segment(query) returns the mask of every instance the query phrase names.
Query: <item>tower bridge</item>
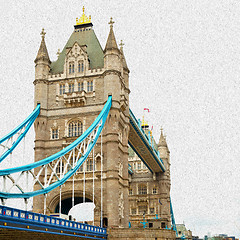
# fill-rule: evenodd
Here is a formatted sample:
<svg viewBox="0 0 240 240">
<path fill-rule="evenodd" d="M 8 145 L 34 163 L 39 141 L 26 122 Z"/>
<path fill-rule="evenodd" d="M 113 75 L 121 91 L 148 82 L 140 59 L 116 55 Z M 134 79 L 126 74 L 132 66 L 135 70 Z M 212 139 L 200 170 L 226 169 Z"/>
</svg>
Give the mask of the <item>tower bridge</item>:
<svg viewBox="0 0 240 240">
<path fill-rule="evenodd" d="M 7 161 L 26 134 L 33 123 L 35 131 L 34 163 L 17 167 L 0 170 L 0 180 L 3 187 L 0 193 L 2 204 L 0 208 L 0 226 L 3 234 L 20 234 L 27 231 L 32 232 L 39 232 L 47 238 L 50 234 L 72 238 L 97 239 L 175 239 L 176 235 L 174 217 L 170 197 L 170 162 L 168 145 L 162 131 L 158 144 L 153 138 L 151 132 L 141 121 L 137 119 L 129 108 L 129 71 L 121 43 L 119 48 L 114 34 L 112 17 L 109 23 L 110 29 L 105 48 L 101 47 L 93 29 L 91 18 L 87 17 L 83 7 L 83 13 L 80 19 L 76 20 L 73 32 L 62 51 L 58 51 L 58 59 L 54 62 L 50 61 L 45 40 L 45 30 L 41 32 L 42 39 L 35 61 L 35 91 L 34 98 L 35 110 L 24 122 L 0 140 L 2 151 L 0 161 Z M 94 205 L 93 219 L 87 223 L 62 219 L 63 213 L 68 214 L 70 209 L 78 204 L 84 204 L 91 201 Z M 26 211 L 6 207 L 8 198 L 23 198 L 26 205 Z M 27 211 L 29 198 L 33 198 L 33 208 L 31 212 Z"/>
</svg>

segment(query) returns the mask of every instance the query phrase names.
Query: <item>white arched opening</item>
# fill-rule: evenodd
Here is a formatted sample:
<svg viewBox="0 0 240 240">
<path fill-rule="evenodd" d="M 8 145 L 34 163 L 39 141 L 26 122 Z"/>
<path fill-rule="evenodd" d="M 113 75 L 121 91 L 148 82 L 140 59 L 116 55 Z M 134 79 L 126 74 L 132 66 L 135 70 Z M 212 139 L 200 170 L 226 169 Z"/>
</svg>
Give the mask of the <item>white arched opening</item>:
<svg viewBox="0 0 240 240">
<path fill-rule="evenodd" d="M 77 221 L 93 221 L 94 219 L 94 212 L 95 204 L 91 202 L 87 202 L 85 203 L 80 203 L 72 207 L 69 212 L 69 213 L 67 214 L 72 216 L 72 219 L 75 219 Z"/>
</svg>

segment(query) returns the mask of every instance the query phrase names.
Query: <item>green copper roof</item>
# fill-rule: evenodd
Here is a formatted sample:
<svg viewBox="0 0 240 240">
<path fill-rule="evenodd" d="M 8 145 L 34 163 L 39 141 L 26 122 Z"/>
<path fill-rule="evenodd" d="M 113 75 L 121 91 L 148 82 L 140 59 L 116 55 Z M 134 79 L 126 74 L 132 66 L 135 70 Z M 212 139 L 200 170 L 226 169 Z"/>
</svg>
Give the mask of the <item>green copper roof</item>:
<svg viewBox="0 0 240 240">
<path fill-rule="evenodd" d="M 64 48 L 60 54 L 57 60 L 57 61 L 51 63 L 51 71 L 50 71 L 52 74 L 63 73 L 66 53 L 66 48 L 71 47 L 73 46 L 76 41 L 80 46 L 86 45 L 88 49 L 86 49 L 90 62 L 90 68 L 92 69 L 99 68 L 103 68 L 104 64 L 104 54 L 101 46 L 93 30 L 94 29 L 85 28 L 81 28 L 83 29 L 75 29 Z"/>
</svg>

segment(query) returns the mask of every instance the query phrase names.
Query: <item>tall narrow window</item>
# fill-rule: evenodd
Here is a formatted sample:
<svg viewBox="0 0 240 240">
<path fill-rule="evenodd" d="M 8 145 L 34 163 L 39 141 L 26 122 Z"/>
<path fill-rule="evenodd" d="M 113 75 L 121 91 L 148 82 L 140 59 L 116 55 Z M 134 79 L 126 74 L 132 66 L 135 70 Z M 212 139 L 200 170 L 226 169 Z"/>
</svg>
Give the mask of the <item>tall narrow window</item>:
<svg viewBox="0 0 240 240">
<path fill-rule="evenodd" d="M 93 91 L 93 81 L 88 81 L 87 84 L 87 91 L 89 92 Z"/>
<path fill-rule="evenodd" d="M 139 171 L 141 168 L 141 162 L 139 162 L 137 163 L 138 169 Z"/>
<path fill-rule="evenodd" d="M 69 64 L 69 74 L 73 73 L 72 72 L 72 66 L 73 65 Z"/>
<path fill-rule="evenodd" d="M 93 171 L 93 160 L 92 159 L 88 159 L 87 162 L 87 171 Z"/>
<path fill-rule="evenodd" d="M 62 84 L 61 83 L 59 91 L 60 90 L 59 92 L 61 96 L 62 95 L 65 93 L 65 86 L 66 85 Z"/>
<path fill-rule="evenodd" d="M 72 121 L 74 122 L 70 122 L 68 126 L 68 135 L 69 137 L 73 137 L 80 136 L 82 134 L 83 130 L 83 126 L 81 122 L 79 121 Z"/>
<path fill-rule="evenodd" d="M 51 129 L 51 139 L 54 139 L 52 140 L 57 139 L 59 138 L 58 133 L 58 129 Z"/>
<path fill-rule="evenodd" d="M 69 84 L 69 93 L 75 92 L 74 91 L 74 84 Z"/>
<path fill-rule="evenodd" d="M 84 64 L 81 60 L 79 63 L 78 61 L 78 72 L 84 72 Z"/>
<path fill-rule="evenodd" d="M 83 82 L 79 83 L 78 84 L 78 90 L 79 92 L 84 90 Z"/>
<path fill-rule="evenodd" d="M 72 64 L 72 73 L 74 73 L 74 64 Z"/>
</svg>

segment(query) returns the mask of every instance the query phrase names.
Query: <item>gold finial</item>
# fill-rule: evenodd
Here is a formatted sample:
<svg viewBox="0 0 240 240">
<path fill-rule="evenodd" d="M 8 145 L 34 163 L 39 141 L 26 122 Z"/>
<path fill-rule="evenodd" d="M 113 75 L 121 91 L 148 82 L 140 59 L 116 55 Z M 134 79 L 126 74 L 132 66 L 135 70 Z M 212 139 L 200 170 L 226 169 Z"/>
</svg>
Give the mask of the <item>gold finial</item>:
<svg viewBox="0 0 240 240">
<path fill-rule="evenodd" d="M 142 127 L 148 127 L 149 126 L 147 121 L 144 120 L 144 116 L 143 116 L 141 124 Z"/>
<path fill-rule="evenodd" d="M 44 32 L 44 28 L 42 28 L 42 30 L 40 34 L 42 37 L 42 39 L 44 39 L 46 34 L 46 32 Z"/>
<path fill-rule="evenodd" d="M 161 129 L 159 130 L 161 130 L 161 134 L 163 134 L 163 127 L 161 125 Z"/>
<path fill-rule="evenodd" d="M 125 45 L 121 39 L 121 41 L 119 45 L 121 50 L 122 50 L 124 45 Z"/>
<path fill-rule="evenodd" d="M 91 23 L 91 16 L 90 14 L 88 18 L 85 14 L 85 8 L 83 5 L 82 12 L 83 10 L 82 16 L 78 19 L 77 17 L 76 20 L 76 25 L 80 25 L 88 23 Z"/>
<path fill-rule="evenodd" d="M 57 54 L 58 57 L 60 54 L 60 50 L 59 48 L 56 54 Z"/>
<path fill-rule="evenodd" d="M 108 24 L 110 24 L 111 29 L 112 28 L 114 23 L 115 23 L 112 18 L 111 16 L 110 21 Z"/>
</svg>

